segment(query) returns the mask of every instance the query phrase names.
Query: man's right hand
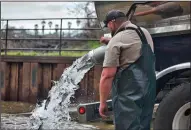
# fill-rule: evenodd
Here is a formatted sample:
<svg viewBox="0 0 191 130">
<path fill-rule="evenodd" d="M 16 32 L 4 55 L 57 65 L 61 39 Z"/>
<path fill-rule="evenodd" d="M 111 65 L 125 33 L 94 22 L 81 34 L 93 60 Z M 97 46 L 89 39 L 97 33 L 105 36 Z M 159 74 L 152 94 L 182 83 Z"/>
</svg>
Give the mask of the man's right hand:
<svg viewBox="0 0 191 130">
<path fill-rule="evenodd" d="M 100 39 L 100 43 L 107 44 L 108 44 L 111 38 L 101 37 Z"/>
</svg>

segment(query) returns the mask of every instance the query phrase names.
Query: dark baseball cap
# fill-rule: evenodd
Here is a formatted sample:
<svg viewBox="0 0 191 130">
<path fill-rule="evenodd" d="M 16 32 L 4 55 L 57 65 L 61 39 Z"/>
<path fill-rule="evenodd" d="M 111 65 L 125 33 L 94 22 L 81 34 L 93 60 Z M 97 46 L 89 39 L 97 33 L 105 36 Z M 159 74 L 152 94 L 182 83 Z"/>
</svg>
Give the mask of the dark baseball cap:
<svg viewBox="0 0 191 130">
<path fill-rule="evenodd" d="M 105 18 L 104 23 L 104 27 L 107 27 L 107 24 L 112 20 L 122 17 L 126 17 L 124 13 L 119 10 L 112 10 L 108 12 Z"/>
</svg>

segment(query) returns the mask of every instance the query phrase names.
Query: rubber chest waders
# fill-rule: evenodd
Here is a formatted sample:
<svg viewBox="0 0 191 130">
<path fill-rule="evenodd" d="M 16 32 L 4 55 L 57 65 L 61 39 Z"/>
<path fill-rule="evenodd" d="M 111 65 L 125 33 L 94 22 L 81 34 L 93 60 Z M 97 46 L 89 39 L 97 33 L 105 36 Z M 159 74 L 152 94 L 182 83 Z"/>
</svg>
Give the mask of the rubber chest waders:
<svg viewBox="0 0 191 130">
<path fill-rule="evenodd" d="M 119 68 L 113 81 L 112 90 L 112 105 L 114 113 L 114 116 L 115 130 L 150 130 L 150 124 L 152 119 L 152 115 L 155 101 L 156 90 L 156 86 L 155 63 L 155 58 L 154 54 L 151 49 L 150 45 L 148 43 L 144 34 L 140 28 L 139 26 L 137 29 L 131 27 L 127 27 L 118 31 L 122 31 L 128 29 L 135 30 L 138 34 L 142 42 L 141 52 L 141 56 L 135 62 L 124 69 Z"/>
</svg>

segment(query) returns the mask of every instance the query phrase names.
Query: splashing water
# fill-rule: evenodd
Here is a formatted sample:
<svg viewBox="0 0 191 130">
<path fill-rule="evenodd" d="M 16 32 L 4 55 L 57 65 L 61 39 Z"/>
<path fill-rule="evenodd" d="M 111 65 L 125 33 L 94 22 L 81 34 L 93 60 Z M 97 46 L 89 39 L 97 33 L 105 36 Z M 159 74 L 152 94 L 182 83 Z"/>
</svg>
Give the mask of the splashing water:
<svg viewBox="0 0 191 130">
<path fill-rule="evenodd" d="M 35 109 L 34 109 L 32 114 L 30 118 L 30 129 L 75 129 L 73 123 L 71 126 L 71 118 L 69 114 L 69 110 L 70 98 L 74 96 L 75 91 L 79 88 L 78 84 L 83 78 L 86 72 L 88 72 L 94 65 L 94 64 L 88 56 L 88 54 L 86 54 L 86 55 L 78 59 L 69 67 L 64 71 L 59 81 L 55 82 L 55 84 L 49 92 L 48 96 L 49 97 L 40 104 L 37 104 Z"/>
</svg>

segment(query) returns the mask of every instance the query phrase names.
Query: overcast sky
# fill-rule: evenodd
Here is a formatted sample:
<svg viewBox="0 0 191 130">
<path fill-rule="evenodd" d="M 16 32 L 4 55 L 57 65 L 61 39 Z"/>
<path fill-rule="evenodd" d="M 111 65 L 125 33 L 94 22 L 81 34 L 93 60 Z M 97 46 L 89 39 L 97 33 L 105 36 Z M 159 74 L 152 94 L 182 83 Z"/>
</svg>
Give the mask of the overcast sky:
<svg viewBox="0 0 191 130">
<path fill-rule="evenodd" d="M 69 13 L 68 9 L 74 9 L 79 2 L 7 2 L 2 2 L 1 7 L 1 18 L 6 19 L 17 19 L 36 18 L 58 18 L 77 17 L 84 17 L 84 15 L 82 12 L 80 13 L 75 14 Z M 34 24 L 39 24 L 39 27 L 41 27 L 41 21 L 23 21 L 17 22 L 13 21 L 15 22 L 10 22 L 10 24 L 17 27 L 18 28 L 22 26 L 25 28 L 34 28 Z M 56 21 L 52 21 L 53 23 L 52 27 L 54 28 L 56 23 L 60 25 L 60 21 L 58 20 Z M 72 22 L 72 26 L 73 28 L 77 27 L 76 22 L 77 21 L 70 21 Z M 63 27 L 67 27 L 68 23 L 67 19 L 64 23 L 63 21 Z M 95 6 L 92 6 L 92 10 L 95 10 L 94 7 Z M 47 29 L 48 28 L 48 24 L 46 24 Z M 49 20 L 45 22 L 48 23 L 49 21 Z M 86 3 L 84 2 L 80 2 L 81 3 Z"/>
</svg>

